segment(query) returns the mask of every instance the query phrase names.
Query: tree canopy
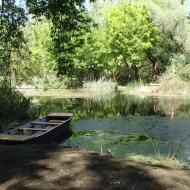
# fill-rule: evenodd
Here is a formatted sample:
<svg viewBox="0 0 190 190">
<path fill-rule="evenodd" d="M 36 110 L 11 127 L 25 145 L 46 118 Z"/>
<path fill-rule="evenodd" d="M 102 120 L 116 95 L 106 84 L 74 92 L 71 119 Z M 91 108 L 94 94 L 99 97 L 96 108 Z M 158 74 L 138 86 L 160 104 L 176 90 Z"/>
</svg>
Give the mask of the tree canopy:
<svg viewBox="0 0 190 190">
<path fill-rule="evenodd" d="M 86 78 L 97 79 L 103 76 L 108 79 L 112 79 L 122 84 L 126 84 L 131 81 L 138 80 L 146 82 L 155 81 L 165 72 L 169 72 L 174 65 L 179 71 L 181 77 L 187 81 L 189 78 L 189 61 L 190 57 L 189 44 L 189 21 L 187 18 L 185 3 L 178 0 L 152 0 L 126 1 L 122 0 L 114 1 L 89 1 L 93 3 L 90 9 L 85 8 L 85 0 L 75 0 L 71 1 L 63 0 L 26 0 L 26 8 L 19 7 L 15 4 L 15 0 L 6 1 L 2 0 L 0 20 L 0 36 L 1 42 L 0 47 L 1 73 L 7 69 L 6 71 L 27 81 L 27 77 L 31 78 L 38 77 L 38 78 L 49 77 L 56 73 L 66 81 L 75 79 L 81 82 Z"/>
<path fill-rule="evenodd" d="M 120 62 L 119 64 L 126 68 L 134 70 L 134 80 L 138 80 L 139 76 L 138 72 L 139 68 L 147 64 L 147 53 L 151 54 L 151 52 L 159 43 L 159 35 L 158 28 L 154 25 L 150 19 L 149 14 L 146 8 L 142 4 L 136 3 L 127 3 L 124 1 L 119 1 L 119 5 L 113 5 L 106 10 L 105 11 L 105 21 L 106 38 L 109 44 L 110 49 L 110 53 Z"/>
<path fill-rule="evenodd" d="M 71 58 L 71 54 L 75 53 L 75 48 L 79 46 L 83 43 L 83 34 L 88 30 L 89 24 L 91 20 L 87 13 L 84 5 L 85 1 L 83 0 L 76 0 L 72 1 L 62 0 L 63 1 L 55 0 L 48 1 L 42 0 L 37 1 L 33 0 L 26 0 L 26 4 L 29 10 L 29 13 L 35 17 L 41 19 L 44 17 L 52 22 L 51 32 L 51 36 L 53 40 L 54 50 L 55 56 L 57 57 L 58 69 L 58 74 L 65 74 L 69 75 L 72 71 L 73 67 L 73 62 Z"/>
</svg>

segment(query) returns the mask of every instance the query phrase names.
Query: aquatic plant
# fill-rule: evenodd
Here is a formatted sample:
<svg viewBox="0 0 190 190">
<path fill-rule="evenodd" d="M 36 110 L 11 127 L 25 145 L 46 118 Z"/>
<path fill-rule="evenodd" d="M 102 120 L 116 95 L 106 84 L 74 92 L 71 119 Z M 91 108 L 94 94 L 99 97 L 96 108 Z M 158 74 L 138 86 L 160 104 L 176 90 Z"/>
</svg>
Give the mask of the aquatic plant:
<svg viewBox="0 0 190 190">
<path fill-rule="evenodd" d="M 149 140 L 153 139 L 155 137 L 153 137 L 149 135 L 145 135 L 141 134 L 142 135 L 129 135 L 123 136 L 123 137 L 119 139 L 119 141 L 112 143 L 115 145 L 119 145 L 124 144 L 128 142 L 133 141 L 137 142 Z"/>
<path fill-rule="evenodd" d="M 98 80 L 86 81 L 84 81 L 83 86 L 84 89 L 87 89 L 94 92 L 101 91 L 102 93 L 102 91 L 106 92 L 104 91 L 108 92 L 117 90 L 118 86 L 118 84 L 117 83 L 110 80 L 107 80 L 103 77 Z"/>
<path fill-rule="evenodd" d="M 106 131 L 101 131 L 87 130 L 81 130 L 83 131 L 74 132 L 74 133 L 70 139 L 74 139 L 80 136 L 102 136 L 116 133 L 116 131 L 112 131 L 111 130 L 109 131 L 108 131 L 104 130 Z"/>
<path fill-rule="evenodd" d="M 171 157 L 170 155 L 170 151 L 168 154 L 168 159 L 171 160 L 177 160 L 177 153 L 182 145 L 183 141 L 184 143 L 190 135 L 189 133 L 186 137 L 181 140 L 177 147 L 174 151 Z"/>
<path fill-rule="evenodd" d="M 157 141 L 154 140 L 157 138 L 153 137 L 155 138 L 149 138 L 150 141 L 153 147 L 154 151 L 156 155 L 156 157 L 160 162 L 161 158 L 161 154 L 159 145 Z M 142 125 L 142 123 L 139 123 L 139 125 L 143 131 L 143 133 L 147 136 L 152 137 L 152 136 L 149 130 Z M 146 119 L 144 120 L 146 121 L 145 126 L 147 126 L 148 125 Z M 134 118 L 133 120 L 135 120 Z"/>
</svg>

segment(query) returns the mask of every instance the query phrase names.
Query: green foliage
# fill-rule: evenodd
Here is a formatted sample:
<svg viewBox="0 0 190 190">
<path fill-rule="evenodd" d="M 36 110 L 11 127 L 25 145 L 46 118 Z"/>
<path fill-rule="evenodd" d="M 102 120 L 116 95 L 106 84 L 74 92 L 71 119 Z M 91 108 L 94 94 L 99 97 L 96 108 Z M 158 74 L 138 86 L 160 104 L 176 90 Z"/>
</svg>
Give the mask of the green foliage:
<svg viewBox="0 0 190 190">
<path fill-rule="evenodd" d="M 29 84 L 42 84 L 46 87 L 64 88 L 74 81 L 78 85 L 90 78 L 97 81 L 103 76 L 117 82 L 122 85 L 135 81 L 141 81 L 144 83 L 158 80 L 161 74 L 165 72 L 171 72 L 173 64 L 177 70 L 176 74 L 185 81 L 189 80 L 190 41 L 189 24 L 186 13 L 186 7 L 177 0 L 128 1 L 120 0 L 116 2 L 104 1 L 90 1 L 97 3 L 92 4 L 88 13 L 84 5 L 86 1 L 82 0 L 68 1 L 64 0 L 60 1 L 54 0 L 49 1 L 43 0 L 27 0 L 26 3 L 30 14 L 37 19 L 30 19 L 29 23 L 25 26 L 26 16 L 23 9 L 15 5 L 15 0 L 7 1 L 3 0 L 1 5 L 0 36 L 0 75 L 2 80 L 11 85 L 15 85 L 24 83 Z M 60 78 L 55 78 L 56 73 L 63 76 Z M 97 24 L 92 24 L 92 19 Z M 29 47 L 26 47 L 26 42 Z"/>
<path fill-rule="evenodd" d="M 59 89 L 65 89 L 67 86 L 67 81 L 63 80 L 62 80 L 58 78 L 59 79 L 57 79 L 51 82 L 53 83 L 50 85 L 47 86 L 52 86 L 52 88 Z"/>
<path fill-rule="evenodd" d="M 166 1 L 162 0 L 159 0 L 159 3 L 147 3 L 147 7 L 152 13 L 152 18 L 154 22 L 158 27 L 162 38 L 162 44 L 159 49 L 157 53 L 157 67 L 161 69 L 163 73 L 166 69 L 166 68 L 171 66 L 172 65 L 179 67 L 179 73 L 180 71 L 184 78 L 185 76 L 182 67 L 186 67 L 189 61 L 190 54 L 189 47 L 189 20 L 187 19 L 186 10 L 186 5 L 180 4 L 180 1 L 176 0 L 170 0 Z"/>
<path fill-rule="evenodd" d="M 76 74 L 80 77 L 79 80 L 83 80 L 86 78 L 92 78 L 97 79 L 101 77 L 104 73 L 107 77 L 112 77 L 109 73 L 110 67 L 109 69 L 108 63 L 110 59 L 108 52 L 109 51 L 107 45 L 106 47 L 106 43 L 105 36 L 103 30 L 99 27 L 94 27 L 96 28 L 91 28 L 91 32 L 88 33 L 84 36 L 85 40 L 84 45 L 79 48 L 76 49 L 76 53 L 74 56 L 74 62 L 75 66 L 73 70 Z"/>
<path fill-rule="evenodd" d="M 25 51 L 24 54 L 28 57 L 25 57 L 25 64 L 22 64 L 22 65 L 19 69 L 17 68 L 18 75 L 23 79 L 22 84 L 27 85 L 32 85 L 36 87 L 37 88 L 65 88 L 66 86 L 66 77 L 56 77 L 57 69 L 57 65 L 55 56 L 53 52 L 53 44 L 51 36 L 51 22 L 45 19 L 40 19 L 42 20 L 38 21 L 35 19 L 31 19 L 26 25 L 25 29 L 27 40 L 28 40 L 29 52 Z"/>
<path fill-rule="evenodd" d="M 51 89 L 53 84 L 58 82 L 60 78 L 56 79 L 57 67 L 56 60 L 55 56 L 53 52 L 53 43 L 51 37 L 51 22 L 50 22 L 43 18 L 40 22 L 34 19 L 29 22 L 28 22 L 25 29 L 30 53 L 30 56 L 27 58 L 28 64 L 24 64 L 26 65 L 22 67 L 22 70 L 19 70 L 19 74 L 24 80 L 25 84 L 29 85 L 33 85 L 37 87 L 41 87 L 42 88 L 47 86 Z"/>
<path fill-rule="evenodd" d="M 25 22 L 27 19 L 25 15 L 24 9 L 17 7 L 14 0 L 8 1 L 3 0 L 1 4 L 0 5 L 0 16 L 1 14 L 0 21 L 0 42 L 1 40 L 0 49 L 0 75 L 4 81 L 6 85 L 12 85 L 12 75 L 16 73 L 16 71 L 11 67 L 15 57 L 18 53 L 20 48 L 22 48 L 26 41 L 25 40 L 23 30 L 21 29 L 25 24 Z"/>
<path fill-rule="evenodd" d="M 88 25 L 91 21 L 86 12 L 84 5 L 84 0 L 69 1 L 65 0 L 61 1 L 54 0 L 50 1 L 43 0 L 37 1 L 31 0 L 27 0 L 27 5 L 29 9 L 29 13 L 33 14 L 36 17 L 41 18 L 44 16 L 52 22 L 51 35 L 53 40 L 54 48 L 54 53 L 56 57 L 56 60 L 58 64 L 58 74 L 72 76 L 72 70 L 74 67 L 72 58 L 72 54 L 75 52 L 75 48 L 79 46 L 83 43 L 83 35 L 86 30 L 88 30 Z"/>
<path fill-rule="evenodd" d="M 159 42 L 159 36 L 157 28 L 154 25 L 149 18 L 149 13 L 141 4 L 135 3 L 129 4 L 121 1 L 120 4 L 114 4 L 106 3 L 106 5 L 98 4 L 94 4 L 91 14 L 98 26 L 89 28 L 92 30 L 84 36 L 85 42 L 81 47 L 76 49 L 76 53 L 73 57 L 75 67 L 73 69 L 73 74 L 76 74 L 80 81 L 91 77 L 97 80 L 104 74 L 107 78 L 111 78 L 121 83 L 125 84 L 129 81 L 138 78 L 139 68 L 146 64 L 147 66 L 147 53 L 154 58 L 155 54 L 154 50 Z"/>
<path fill-rule="evenodd" d="M 1 11 L 0 24 L 1 29 L 0 31 L 0 35 L 1 45 L 6 44 L 10 44 L 12 49 L 13 48 L 17 49 L 20 48 L 22 46 L 22 42 L 24 42 L 23 36 L 23 32 L 20 28 L 20 26 L 24 26 L 26 19 L 24 9 L 20 8 L 15 5 L 14 0 L 8 1 L 3 0 L 0 6 Z"/>
<path fill-rule="evenodd" d="M 127 3 L 123 1 L 119 1 L 119 5 L 113 5 L 105 10 L 106 14 L 104 23 L 106 32 L 106 38 L 109 44 L 110 51 L 112 55 L 115 59 L 115 64 L 120 65 L 120 70 L 125 69 L 126 73 L 128 69 L 132 69 L 134 71 L 133 75 L 134 79 L 138 79 L 138 73 L 139 68 L 146 64 L 147 56 L 147 52 L 151 53 L 157 44 L 159 44 L 159 35 L 158 30 L 150 20 L 149 13 L 145 7 L 140 3 Z"/>
<path fill-rule="evenodd" d="M 47 19 L 43 19 L 40 21 L 33 20 L 28 23 L 26 27 L 26 32 L 28 33 L 29 49 L 31 53 L 30 64 L 31 64 L 30 69 L 33 74 L 37 77 L 44 77 L 54 75 L 56 74 L 56 61 L 55 57 L 53 53 L 53 43 L 51 37 L 51 23 L 46 20 Z"/>
<path fill-rule="evenodd" d="M 13 87 L 13 82 L 17 82 L 17 72 L 16 68 L 15 63 L 18 59 L 15 58 L 19 54 L 19 50 L 23 48 L 26 42 L 24 37 L 23 28 L 27 19 L 25 13 L 23 9 L 15 5 L 15 1 L 13 0 L 8 1 L 2 0 L 2 2 L 0 5 L 0 42 L 1 40 L 0 49 L 0 74 L 1 78 L 0 85 L 1 90 L 0 91 L 0 118 L 5 119 L 7 118 L 12 120 L 17 119 L 24 116 L 29 108 L 30 104 L 30 99 L 25 97 L 20 93 L 16 91 Z"/>
<path fill-rule="evenodd" d="M 23 94 L 15 90 L 14 88 L 10 89 L 9 87 L 5 86 L 1 86 L 0 95 L 0 118 L 3 119 L 8 119 L 12 120 L 16 119 L 21 118 L 27 115 L 27 112 L 30 106 L 30 98 L 26 98 Z"/>
</svg>

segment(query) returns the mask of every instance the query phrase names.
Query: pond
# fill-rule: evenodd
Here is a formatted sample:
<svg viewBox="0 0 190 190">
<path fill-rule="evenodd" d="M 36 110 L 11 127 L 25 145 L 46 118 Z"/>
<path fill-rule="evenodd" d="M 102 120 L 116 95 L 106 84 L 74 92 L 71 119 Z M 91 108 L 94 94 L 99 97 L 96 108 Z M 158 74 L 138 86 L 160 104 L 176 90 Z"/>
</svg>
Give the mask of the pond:
<svg viewBox="0 0 190 190">
<path fill-rule="evenodd" d="M 170 159 L 174 153 L 184 166 L 188 167 L 190 163 L 190 99 L 173 99 L 153 97 L 143 97 L 112 93 L 110 94 L 84 98 L 36 97 L 36 100 L 41 107 L 40 109 L 42 115 L 53 112 L 57 112 L 74 111 L 74 117 L 72 123 L 72 128 L 73 134 L 71 138 L 58 142 L 62 146 L 78 147 L 85 150 L 90 150 L 111 155 L 112 156 L 141 161 L 146 160 L 165 160 Z"/>
</svg>

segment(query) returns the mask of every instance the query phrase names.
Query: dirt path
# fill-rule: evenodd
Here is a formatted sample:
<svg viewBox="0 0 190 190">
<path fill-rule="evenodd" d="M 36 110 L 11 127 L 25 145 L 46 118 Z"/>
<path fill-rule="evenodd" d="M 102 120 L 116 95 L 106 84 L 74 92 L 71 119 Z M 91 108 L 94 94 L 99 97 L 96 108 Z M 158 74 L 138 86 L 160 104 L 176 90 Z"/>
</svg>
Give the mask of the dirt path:
<svg viewBox="0 0 190 190">
<path fill-rule="evenodd" d="M 152 190 L 156 189 L 161 190 L 186 190 L 190 189 L 190 170 L 180 170 L 163 167 L 163 168 L 151 165 L 131 162 L 98 154 L 93 152 L 85 152 L 81 150 L 68 148 L 61 148 L 54 145 L 51 145 L 0 145 L 0 190 L 61 190 L 65 189 L 72 190 L 96 190 L 94 189 L 102 190 L 114 189 L 129 190 Z"/>
</svg>

